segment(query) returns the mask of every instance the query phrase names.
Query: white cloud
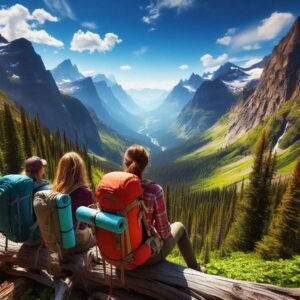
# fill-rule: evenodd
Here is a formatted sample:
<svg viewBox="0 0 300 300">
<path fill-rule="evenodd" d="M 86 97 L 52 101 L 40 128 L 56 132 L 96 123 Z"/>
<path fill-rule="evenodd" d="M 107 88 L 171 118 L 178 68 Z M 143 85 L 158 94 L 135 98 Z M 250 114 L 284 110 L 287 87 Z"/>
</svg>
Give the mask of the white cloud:
<svg viewBox="0 0 300 300">
<path fill-rule="evenodd" d="M 237 28 L 229 28 L 226 33 L 224 37 L 217 39 L 218 44 L 226 45 L 230 45 L 234 48 L 240 48 L 244 50 L 256 50 L 261 49 L 260 42 L 268 41 L 274 39 L 285 29 L 290 26 L 295 18 L 294 14 L 288 13 L 273 12 L 269 17 L 262 20 L 260 22 L 257 26 L 245 29 L 237 33 Z"/>
<path fill-rule="evenodd" d="M 224 36 L 224 37 L 217 39 L 217 43 L 223 45 L 229 45 L 231 41 L 231 37 L 229 36 Z"/>
<path fill-rule="evenodd" d="M 41 25 L 46 21 L 58 22 L 57 18 L 51 15 L 42 9 L 36 9 L 31 15 L 28 9 L 24 5 L 17 4 L 8 8 L 4 8 L 0 10 L 0 32 L 3 36 L 9 40 L 14 40 L 22 37 L 27 39 L 33 42 L 38 43 L 44 44 L 57 47 L 61 47 L 64 45 L 63 42 L 55 38 L 49 34 L 44 30 L 35 30 L 36 24 L 33 22 L 38 21 Z"/>
<path fill-rule="evenodd" d="M 53 12 L 57 13 L 62 16 L 65 17 L 66 17 L 72 20 L 76 20 L 75 14 L 74 13 L 68 1 L 69 0 L 44 0 L 45 5 Z"/>
<path fill-rule="evenodd" d="M 80 24 L 82 25 L 82 26 L 89 29 L 93 30 L 97 29 L 97 27 L 96 23 L 92 22 L 84 22 Z"/>
<path fill-rule="evenodd" d="M 120 70 L 123 71 L 128 71 L 132 69 L 133 68 L 129 65 L 122 65 L 124 66 L 120 66 Z"/>
<path fill-rule="evenodd" d="M 255 57 L 257 58 L 253 58 L 249 60 L 242 65 L 243 68 L 247 68 L 252 66 L 257 63 L 261 61 L 263 59 L 260 57 Z"/>
<path fill-rule="evenodd" d="M 146 9 L 148 13 L 148 15 L 142 17 L 142 21 L 147 24 L 153 24 L 161 15 L 161 11 L 165 9 L 177 9 L 177 12 L 180 13 L 184 10 L 189 8 L 193 5 L 194 1 L 195 0 L 160 0 L 155 3 L 153 2 L 146 7 Z"/>
<path fill-rule="evenodd" d="M 37 20 L 40 24 L 44 24 L 46 20 L 47 21 L 54 22 L 58 22 L 58 18 L 54 16 L 53 16 L 49 13 L 43 9 L 35 9 L 32 14 L 32 17 Z"/>
<path fill-rule="evenodd" d="M 270 17 L 263 20 L 262 20 L 261 24 L 256 30 L 258 39 L 266 40 L 270 40 L 276 37 L 281 31 L 292 23 L 294 19 L 294 15 L 290 13 L 282 13 L 274 12 Z"/>
<path fill-rule="evenodd" d="M 261 49 L 261 46 L 257 43 L 250 45 L 246 45 L 242 47 L 244 50 L 256 50 Z"/>
<path fill-rule="evenodd" d="M 237 29 L 238 28 L 232 27 L 234 28 L 229 28 L 226 33 L 225 35 L 227 36 L 228 35 L 232 35 L 236 33 Z"/>
<path fill-rule="evenodd" d="M 200 59 L 202 63 L 205 68 L 212 67 L 214 67 L 223 63 L 227 60 L 228 60 L 228 55 L 225 53 L 215 58 L 213 58 L 213 56 L 209 54 L 207 54 L 203 55 Z"/>
<path fill-rule="evenodd" d="M 185 70 L 189 69 L 189 66 L 185 64 L 181 65 L 177 68 L 181 70 Z"/>
<path fill-rule="evenodd" d="M 90 51 L 88 52 L 92 53 L 96 51 L 101 52 L 105 52 L 103 53 L 110 51 L 114 48 L 116 44 L 120 43 L 123 41 L 116 34 L 112 33 L 106 33 L 104 39 L 101 39 L 101 38 L 98 34 L 88 31 L 84 33 L 82 30 L 78 30 L 74 35 L 72 40 L 71 43 L 71 50 L 81 52 L 86 51 Z"/>
<path fill-rule="evenodd" d="M 142 47 L 139 49 L 133 52 L 134 56 L 139 57 L 143 56 L 144 54 L 148 52 L 149 48 L 144 46 L 145 47 Z"/>
</svg>

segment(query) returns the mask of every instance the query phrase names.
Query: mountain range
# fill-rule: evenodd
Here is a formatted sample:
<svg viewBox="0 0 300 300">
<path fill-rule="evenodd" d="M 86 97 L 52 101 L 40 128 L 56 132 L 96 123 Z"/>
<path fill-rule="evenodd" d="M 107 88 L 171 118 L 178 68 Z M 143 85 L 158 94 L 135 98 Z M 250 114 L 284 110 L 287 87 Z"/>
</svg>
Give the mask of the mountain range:
<svg viewBox="0 0 300 300">
<path fill-rule="evenodd" d="M 221 113 L 217 121 L 205 130 L 193 135 L 190 139 L 179 145 L 155 156 L 149 176 L 163 183 L 188 183 L 195 190 L 224 186 L 240 181 L 248 176 L 251 169 L 253 146 L 264 129 L 267 131 L 268 141 L 273 150 L 277 152 L 277 171 L 279 175 L 286 175 L 292 170 L 297 158 L 300 154 L 300 136 L 299 132 L 300 124 L 300 61 L 299 57 L 300 49 L 300 18 L 298 18 L 288 33 L 274 49 L 271 55 L 249 69 L 236 70 L 234 66 L 229 64 L 218 71 L 220 78 L 226 80 L 215 79 L 216 75 L 212 74 L 212 80 L 204 82 L 197 91 L 193 100 L 186 106 L 191 110 L 200 107 L 208 111 L 215 109 L 213 100 L 209 101 L 209 96 L 203 86 L 213 84 L 219 80 L 219 89 L 228 92 L 229 77 L 234 81 L 246 75 L 248 71 L 264 68 L 260 78 L 255 80 L 256 84 L 252 85 L 247 83 L 234 102 L 225 113 Z M 225 73 L 226 69 L 229 70 L 229 76 Z M 191 121 L 187 117 L 186 125 Z M 196 118 L 195 122 L 199 122 L 200 118 Z M 227 91 L 223 86 L 227 86 Z M 195 102 L 198 97 L 199 102 Z"/>
<path fill-rule="evenodd" d="M 298 18 L 289 32 L 274 49 L 272 53 L 250 67 L 241 67 L 230 62 L 223 65 L 213 73 L 200 75 L 192 73 L 189 78 L 180 80 L 167 95 L 164 91 L 149 90 L 149 95 L 161 94 L 160 105 L 152 110 L 145 110 L 136 103 L 141 94 L 137 91 L 131 91 L 127 93 L 115 79 L 102 74 L 92 77 L 83 76 L 76 65 L 69 60 L 65 60 L 50 72 L 46 69 L 40 56 L 36 54 L 30 42 L 25 39 L 20 39 L 10 42 L 0 35 L 0 88 L 18 105 L 24 107 L 31 117 L 39 115 L 43 125 L 54 131 L 58 129 L 65 132 L 72 139 L 78 138 L 81 144 L 87 144 L 90 151 L 110 158 L 120 163 L 122 153 L 127 146 L 133 143 L 145 144 L 152 152 L 153 158 L 151 177 L 164 183 L 181 181 L 186 182 L 197 188 L 213 185 L 224 172 L 231 173 L 227 183 L 236 182 L 249 173 L 251 162 L 251 149 L 264 127 L 268 129 L 270 143 L 279 154 L 278 160 L 281 172 L 289 170 L 300 150 L 299 134 L 300 68 L 300 19 Z M 233 169 L 244 170 L 237 175 Z"/>
<path fill-rule="evenodd" d="M 134 106 L 130 104 L 131 99 L 125 92 L 121 86 L 116 83 L 112 82 L 104 75 L 100 75 L 93 78 L 91 77 L 84 77 L 78 80 L 70 81 L 70 78 L 74 78 L 78 71 L 77 67 L 71 63 L 67 63 L 67 70 L 62 69 L 66 64 L 63 62 L 54 69 L 59 71 L 66 76 L 61 81 L 57 83 L 62 93 L 79 99 L 89 110 L 99 130 L 106 126 L 110 128 L 111 134 L 115 136 L 115 131 L 126 139 L 131 140 L 131 143 L 142 143 L 149 147 L 152 151 L 157 152 L 158 148 L 156 145 L 152 144 L 150 138 L 139 133 L 138 134 L 138 129 L 142 122 L 140 118 L 130 112 L 121 104 L 121 101 L 115 96 L 114 92 L 118 95 L 125 99 L 122 103 L 128 103 L 128 106 L 134 109 Z M 102 79 L 106 79 L 101 81 L 95 81 L 95 78 Z"/>
<path fill-rule="evenodd" d="M 42 124 L 53 131 L 60 130 L 65 132 L 69 138 L 74 139 L 78 136 L 80 144 L 87 144 L 91 151 L 100 154 L 102 153 L 101 142 L 98 135 L 96 127 L 84 106 L 74 100 L 68 99 L 68 107 L 64 104 L 65 99 L 59 91 L 53 78 L 50 72 L 47 71 L 40 56 L 36 54 L 30 42 L 23 38 L 15 40 L 10 43 L 2 37 L 0 39 L 0 67 L 2 75 L 0 82 L 0 89 L 6 93 L 18 106 L 22 106 L 32 118 L 39 114 Z M 84 119 L 81 119 L 81 115 L 72 115 L 69 110 L 73 105 L 77 107 L 80 106 Z M 88 126 L 80 127 L 76 124 L 84 122 L 83 120 L 87 122 Z M 89 139 L 92 133 L 93 139 Z"/>
</svg>

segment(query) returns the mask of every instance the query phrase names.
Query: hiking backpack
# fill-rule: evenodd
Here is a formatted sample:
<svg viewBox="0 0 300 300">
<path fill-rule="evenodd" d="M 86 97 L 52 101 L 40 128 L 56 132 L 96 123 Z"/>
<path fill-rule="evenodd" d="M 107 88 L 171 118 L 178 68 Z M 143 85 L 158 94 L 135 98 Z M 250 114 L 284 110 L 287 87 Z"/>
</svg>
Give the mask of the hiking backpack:
<svg viewBox="0 0 300 300">
<path fill-rule="evenodd" d="M 83 185 L 77 185 L 67 194 L 62 194 L 57 192 L 45 191 L 37 192 L 34 197 L 33 205 L 43 240 L 47 248 L 52 252 L 57 252 L 62 259 L 64 254 L 70 254 L 80 252 L 87 250 L 90 246 L 88 243 L 89 235 L 89 231 L 79 230 L 75 232 L 75 228 L 73 226 L 73 221 L 71 203 L 72 201 L 69 195 L 70 194 Z"/>
<path fill-rule="evenodd" d="M 140 179 L 135 175 L 124 172 L 112 172 L 103 176 L 98 186 L 96 195 L 101 211 L 120 215 L 125 217 L 127 222 L 126 230 L 121 234 L 117 234 L 101 228 L 96 227 L 96 241 L 101 253 L 102 258 L 123 271 L 133 269 L 145 263 L 154 251 L 159 251 L 158 242 L 157 238 L 151 237 L 147 222 L 145 218 L 145 214 L 146 208 L 144 204 L 142 196 L 144 191 L 141 185 Z"/>
<path fill-rule="evenodd" d="M 40 236 L 39 228 L 35 219 L 33 208 L 32 199 L 34 187 L 34 180 L 26 176 L 20 175 L 6 175 L 0 179 L 0 232 L 4 234 L 8 240 L 16 242 L 34 242 L 39 240 Z"/>
</svg>

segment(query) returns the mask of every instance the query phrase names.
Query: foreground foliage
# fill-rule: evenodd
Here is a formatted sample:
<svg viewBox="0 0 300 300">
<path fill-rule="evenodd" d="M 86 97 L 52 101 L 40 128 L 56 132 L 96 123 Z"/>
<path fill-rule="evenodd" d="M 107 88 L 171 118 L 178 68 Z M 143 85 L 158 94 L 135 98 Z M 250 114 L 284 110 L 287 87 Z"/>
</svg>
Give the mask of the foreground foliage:
<svg viewBox="0 0 300 300">
<path fill-rule="evenodd" d="M 209 274 L 235 279 L 266 283 L 287 287 L 300 287 L 300 256 L 295 256 L 294 258 L 286 260 L 281 259 L 274 261 L 266 261 L 260 258 L 254 253 L 233 252 L 230 256 L 221 257 L 219 252 L 210 252 L 210 262 L 205 265 Z M 182 258 L 179 254 L 178 250 L 174 250 L 168 257 L 168 260 L 183 265 L 185 264 Z M 198 262 L 202 263 L 200 257 Z"/>
</svg>

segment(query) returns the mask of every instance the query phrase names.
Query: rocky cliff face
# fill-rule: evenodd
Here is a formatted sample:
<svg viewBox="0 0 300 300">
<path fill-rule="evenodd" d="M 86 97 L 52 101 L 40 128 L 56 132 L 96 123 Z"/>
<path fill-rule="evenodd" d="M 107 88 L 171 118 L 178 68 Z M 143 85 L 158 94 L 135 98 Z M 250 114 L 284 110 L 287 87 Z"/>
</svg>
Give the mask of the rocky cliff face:
<svg viewBox="0 0 300 300">
<path fill-rule="evenodd" d="M 243 94 L 238 103 L 233 110 L 234 116 L 228 134 L 228 140 L 232 141 L 237 137 L 259 124 L 262 120 L 278 111 L 285 102 L 300 93 L 300 18 L 298 18 L 289 32 L 274 49 L 270 59 L 266 66 L 256 89 L 250 96 L 246 97 Z"/>
</svg>

